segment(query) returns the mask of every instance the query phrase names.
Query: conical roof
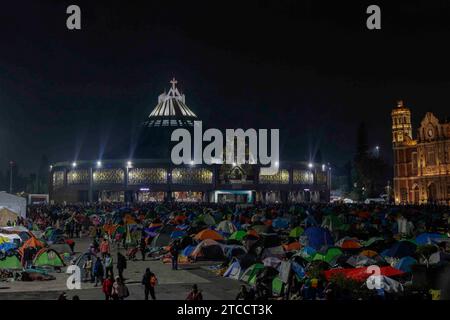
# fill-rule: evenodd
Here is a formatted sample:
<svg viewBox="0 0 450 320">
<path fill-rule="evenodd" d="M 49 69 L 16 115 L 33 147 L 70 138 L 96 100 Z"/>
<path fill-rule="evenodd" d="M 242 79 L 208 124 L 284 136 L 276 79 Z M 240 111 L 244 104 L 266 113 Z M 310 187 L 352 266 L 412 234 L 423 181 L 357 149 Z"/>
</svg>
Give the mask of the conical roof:
<svg viewBox="0 0 450 320">
<path fill-rule="evenodd" d="M 172 86 L 168 93 L 164 93 L 159 96 L 157 105 L 150 114 L 147 121 L 143 123 L 145 127 L 180 127 L 193 126 L 193 121 L 197 119 L 196 114 L 185 104 L 185 95 L 179 92 L 176 86 L 177 82 L 174 77 L 170 82 Z"/>
</svg>

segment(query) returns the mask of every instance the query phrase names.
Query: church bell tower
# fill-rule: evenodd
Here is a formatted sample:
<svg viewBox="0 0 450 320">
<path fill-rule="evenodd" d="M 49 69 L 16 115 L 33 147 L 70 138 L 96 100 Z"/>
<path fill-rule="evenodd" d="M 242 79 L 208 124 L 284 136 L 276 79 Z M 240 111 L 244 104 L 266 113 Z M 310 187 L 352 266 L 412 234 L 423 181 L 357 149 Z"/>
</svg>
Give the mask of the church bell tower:
<svg viewBox="0 0 450 320">
<path fill-rule="evenodd" d="M 412 140 L 412 132 L 411 117 L 411 113 L 409 108 L 405 107 L 402 100 L 397 102 L 397 106 L 393 109 L 391 114 L 392 120 L 392 132 L 393 138 L 392 142 L 394 147 L 403 144 L 407 144 L 407 142 Z"/>
</svg>

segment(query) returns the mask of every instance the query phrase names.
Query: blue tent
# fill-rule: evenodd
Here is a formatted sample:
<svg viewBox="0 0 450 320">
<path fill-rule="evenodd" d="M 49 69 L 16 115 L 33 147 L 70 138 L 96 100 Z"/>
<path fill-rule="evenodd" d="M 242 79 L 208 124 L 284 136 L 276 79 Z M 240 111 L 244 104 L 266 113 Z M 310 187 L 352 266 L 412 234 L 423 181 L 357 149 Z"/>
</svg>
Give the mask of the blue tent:
<svg viewBox="0 0 450 320">
<path fill-rule="evenodd" d="M 287 229 L 289 226 L 289 221 L 287 219 L 281 218 L 277 218 L 272 221 L 272 227 L 276 229 Z"/>
<path fill-rule="evenodd" d="M 175 239 L 184 237 L 186 234 L 186 232 L 184 231 L 173 231 L 170 236 L 171 239 Z"/>
<path fill-rule="evenodd" d="M 291 267 L 295 274 L 301 279 L 303 279 L 304 278 L 306 274 L 304 269 L 301 265 L 296 262 L 292 262 Z"/>
<path fill-rule="evenodd" d="M 411 256 L 415 253 L 417 246 L 417 245 L 410 241 L 398 241 L 392 246 L 386 254 L 387 256 L 391 257 L 402 258 L 407 256 Z"/>
<path fill-rule="evenodd" d="M 437 233 L 423 233 L 421 234 L 415 238 L 415 242 L 419 245 L 432 244 L 435 242 L 439 242 L 440 239 L 445 238 L 446 238 L 446 235 Z"/>
<path fill-rule="evenodd" d="M 411 272 L 411 266 L 417 263 L 417 260 L 409 256 L 408 256 L 401 258 L 394 266 L 395 268 L 404 272 Z"/>
<path fill-rule="evenodd" d="M 321 249 L 321 247 L 326 246 L 331 246 L 335 243 L 334 242 L 330 233 L 328 229 L 320 227 L 309 227 L 304 231 L 304 236 L 306 236 L 308 240 L 308 246 L 309 246 L 317 250 Z"/>
<path fill-rule="evenodd" d="M 1 244 L 0 245 L 0 251 L 4 252 L 8 252 L 7 251 L 16 249 L 16 245 L 14 243 L 6 242 Z"/>
<path fill-rule="evenodd" d="M 187 257 L 191 255 L 191 254 L 194 250 L 197 247 L 195 246 L 190 245 L 188 246 L 182 251 L 182 255 Z"/>
</svg>

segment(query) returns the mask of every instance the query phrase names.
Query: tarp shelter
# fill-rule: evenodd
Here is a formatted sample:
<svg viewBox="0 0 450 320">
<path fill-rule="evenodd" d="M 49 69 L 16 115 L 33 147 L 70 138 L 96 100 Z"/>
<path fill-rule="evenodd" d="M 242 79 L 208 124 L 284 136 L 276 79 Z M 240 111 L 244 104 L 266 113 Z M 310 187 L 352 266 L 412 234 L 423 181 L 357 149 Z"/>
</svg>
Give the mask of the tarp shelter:
<svg viewBox="0 0 450 320">
<path fill-rule="evenodd" d="M 403 257 L 396 263 L 394 267 L 404 272 L 409 272 L 413 271 L 411 269 L 412 265 L 414 265 L 418 263 L 417 260 L 411 257 Z"/>
<path fill-rule="evenodd" d="M 0 259 L 0 270 L 19 270 L 23 268 L 20 260 L 17 254 L 13 254 L 11 255 L 7 255 Z"/>
<path fill-rule="evenodd" d="M 11 210 L 5 207 L 1 208 L 0 209 L 0 227 L 4 226 L 8 226 L 8 221 L 11 226 L 16 221 L 19 215 Z"/>
<path fill-rule="evenodd" d="M 205 229 L 196 234 L 195 239 L 200 241 L 204 240 L 209 239 L 217 241 L 225 240 L 224 239 L 218 232 L 209 229 Z"/>
<path fill-rule="evenodd" d="M 403 288 L 402 284 L 386 276 L 382 275 L 376 276 L 378 275 L 372 275 L 365 281 L 368 283 L 372 284 L 369 288 L 377 289 L 381 289 L 389 293 L 395 292 L 395 293 L 404 291 L 403 290 Z"/>
<path fill-rule="evenodd" d="M 368 267 L 361 267 L 357 268 L 349 268 L 343 269 L 343 268 L 327 270 L 323 273 L 328 281 L 336 274 L 342 274 L 346 277 L 358 281 L 365 281 L 368 277 L 372 275 Z M 403 274 L 403 272 L 390 266 L 384 266 L 380 268 L 380 275 L 388 276 L 389 277 L 401 275 Z"/>
<path fill-rule="evenodd" d="M 232 279 L 239 280 L 242 274 L 242 270 L 240 265 L 238 261 L 236 260 L 231 263 L 228 268 L 223 275 L 223 277 L 226 277 Z"/>
<path fill-rule="evenodd" d="M 6 208 L 18 214 L 25 219 L 26 215 L 26 199 L 22 197 L 11 194 L 4 192 L 0 192 L 0 208 Z"/>
<path fill-rule="evenodd" d="M 332 246 L 333 244 L 333 240 L 329 230 L 319 227 L 310 227 L 305 230 L 304 235 L 306 238 L 308 242 L 308 246 L 312 247 L 317 250 L 324 246 Z"/>
<path fill-rule="evenodd" d="M 34 259 L 33 264 L 35 267 L 61 267 L 65 266 L 65 264 L 63 260 L 59 254 L 54 250 L 49 248 L 42 248 L 36 255 Z"/>
</svg>

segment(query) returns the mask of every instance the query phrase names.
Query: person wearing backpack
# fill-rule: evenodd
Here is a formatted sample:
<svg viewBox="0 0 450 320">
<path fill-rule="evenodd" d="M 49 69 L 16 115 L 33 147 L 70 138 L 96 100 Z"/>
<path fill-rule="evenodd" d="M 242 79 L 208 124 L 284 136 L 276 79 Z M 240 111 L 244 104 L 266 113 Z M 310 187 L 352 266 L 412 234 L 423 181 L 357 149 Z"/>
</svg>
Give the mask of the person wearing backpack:
<svg viewBox="0 0 450 320">
<path fill-rule="evenodd" d="M 155 287 L 157 283 L 157 279 L 155 275 L 155 274 L 150 271 L 150 268 L 146 268 L 142 281 L 142 283 L 144 286 L 145 300 L 148 300 L 149 293 L 153 300 L 156 300 L 155 293 Z"/>
<path fill-rule="evenodd" d="M 112 288 L 112 296 L 113 300 L 123 300 L 129 296 L 129 291 L 127 287 L 123 281 L 119 276 L 116 276 L 116 278 Z"/>
</svg>

